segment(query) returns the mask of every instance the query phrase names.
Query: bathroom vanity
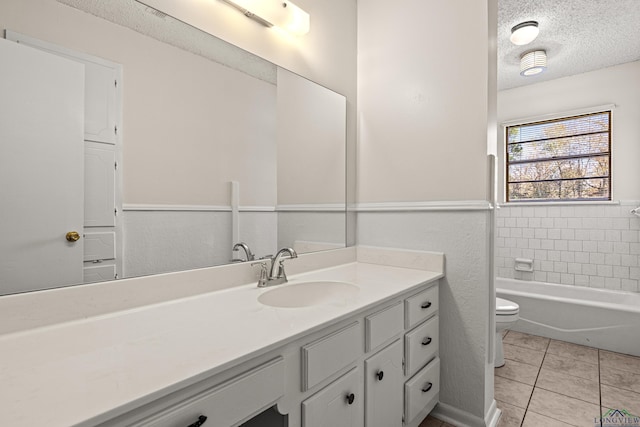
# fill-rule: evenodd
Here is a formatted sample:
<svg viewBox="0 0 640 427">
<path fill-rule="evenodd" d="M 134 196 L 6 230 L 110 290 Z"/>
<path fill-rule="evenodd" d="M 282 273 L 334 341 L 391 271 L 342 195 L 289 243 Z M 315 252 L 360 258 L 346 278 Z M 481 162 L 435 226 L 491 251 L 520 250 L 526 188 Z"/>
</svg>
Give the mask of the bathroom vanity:
<svg viewBox="0 0 640 427">
<path fill-rule="evenodd" d="M 124 310 L 1 335 L 0 398 L 3 402 L 0 425 L 97 426 L 239 426 L 369 426 L 417 426 L 438 401 L 440 361 L 438 355 L 438 281 L 443 275 L 443 254 L 357 248 L 341 250 L 354 256 L 345 263 L 292 275 L 287 284 L 261 289 L 252 283 Z M 300 292 L 306 286 L 333 289 L 327 292 Z M 188 272 L 174 274 L 188 282 Z"/>
</svg>

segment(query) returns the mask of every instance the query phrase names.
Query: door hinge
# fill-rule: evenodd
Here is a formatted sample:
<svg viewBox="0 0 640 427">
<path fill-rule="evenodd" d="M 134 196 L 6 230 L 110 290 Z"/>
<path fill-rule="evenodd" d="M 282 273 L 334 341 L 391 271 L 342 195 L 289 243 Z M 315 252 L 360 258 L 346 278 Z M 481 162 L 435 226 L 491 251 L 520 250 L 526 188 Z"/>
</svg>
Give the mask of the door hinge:
<svg viewBox="0 0 640 427">
<path fill-rule="evenodd" d="M 116 124 L 114 127 L 114 132 L 117 136 L 118 133 L 118 129 Z"/>
<path fill-rule="evenodd" d="M 118 170 L 118 165 L 117 161 L 115 162 L 114 163 L 114 169 L 117 170 Z"/>
<path fill-rule="evenodd" d="M 117 80 L 118 79 L 114 80 L 114 87 L 117 88 L 118 84 Z"/>
<path fill-rule="evenodd" d="M 114 279 L 118 280 L 117 279 L 119 278 L 117 272 L 114 276 Z"/>
<path fill-rule="evenodd" d="M 115 208 L 114 209 L 114 216 L 117 216 L 118 215 L 118 211 L 117 207 Z"/>
</svg>

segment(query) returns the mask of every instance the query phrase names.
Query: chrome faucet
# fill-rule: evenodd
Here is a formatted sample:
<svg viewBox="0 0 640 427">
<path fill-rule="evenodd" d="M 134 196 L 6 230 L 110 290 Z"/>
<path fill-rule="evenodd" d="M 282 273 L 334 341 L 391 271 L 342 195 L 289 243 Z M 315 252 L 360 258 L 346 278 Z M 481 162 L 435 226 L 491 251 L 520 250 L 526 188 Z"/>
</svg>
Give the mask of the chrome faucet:
<svg viewBox="0 0 640 427">
<path fill-rule="evenodd" d="M 247 244 L 243 242 L 239 242 L 234 245 L 232 251 L 235 251 L 241 249 L 244 251 L 245 255 L 246 261 L 251 261 L 255 260 L 255 256 L 252 252 Z"/>
<path fill-rule="evenodd" d="M 287 283 L 287 278 L 284 267 L 284 261 L 288 259 L 297 258 L 297 254 L 295 250 L 291 248 L 283 248 L 277 252 L 276 256 L 271 259 L 271 267 L 269 272 L 267 272 L 267 262 L 256 262 L 251 265 L 261 265 L 261 271 L 258 283 L 258 287 L 264 287 Z"/>
<path fill-rule="evenodd" d="M 283 263 L 287 259 L 297 258 L 297 254 L 295 250 L 291 248 L 284 248 L 279 250 L 276 255 L 273 259 L 271 266 L 271 272 L 270 270 L 269 280 L 282 280 L 278 283 L 273 283 L 276 284 L 283 283 L 287 282 L 287 279 Z"/>
</svg>

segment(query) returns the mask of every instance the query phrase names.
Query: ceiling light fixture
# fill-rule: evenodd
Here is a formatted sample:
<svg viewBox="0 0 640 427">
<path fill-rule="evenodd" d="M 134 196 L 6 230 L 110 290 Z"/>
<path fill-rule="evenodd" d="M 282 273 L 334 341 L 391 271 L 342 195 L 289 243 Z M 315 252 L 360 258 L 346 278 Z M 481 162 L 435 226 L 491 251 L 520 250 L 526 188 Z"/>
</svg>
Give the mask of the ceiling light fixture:
<svg viewBox="0 0 640 427">
<path fill-rule="evenodd" d="M 275 27 L 281 29 L 298 36 L 308 33 L 310 26 L 310 18 L 309 14 L 299 7 L 289 1 L 277 0 L 222 0 L 233 6 L 240 11 L 246 16 L 268 27 Z"/>
<path fill-rule="evenodd" d="M 512 27 L 510 39 L 513 44 L 518 45 L 525 45 L 533 41 L 537 37 L 539 33 L 538 22 L 534 21 L 528 21 L 515 25 L 517 26 Z"/>
<path fill-rule="evenodd" d="M 523 76 L 532 76 L 540 73 L 547 69 L 547 60 L 546 51 L 542 50 L 536 50 L 524 54 L 521 58 L 520 74 Z"/>
</svg>

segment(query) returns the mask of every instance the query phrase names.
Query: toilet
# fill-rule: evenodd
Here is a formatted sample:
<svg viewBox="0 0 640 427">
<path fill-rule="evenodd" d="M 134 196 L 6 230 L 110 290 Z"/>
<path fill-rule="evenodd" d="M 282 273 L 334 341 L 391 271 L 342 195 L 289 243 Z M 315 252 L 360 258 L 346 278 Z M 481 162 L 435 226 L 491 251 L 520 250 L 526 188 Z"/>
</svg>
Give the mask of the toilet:
<svg viewBox="0 0 640 427">
<path fill-rule="evenodd" d="M 495 354 L 494 365 L 496 368 L 501 367 L 505 364 L 503 349 L 502 335 L 503 331 L 512 327 L 519 318 L 519 306 L 517 303 L 501 298 L 496 298 L 496 327 L 495 350 Z"/>
</svg>

